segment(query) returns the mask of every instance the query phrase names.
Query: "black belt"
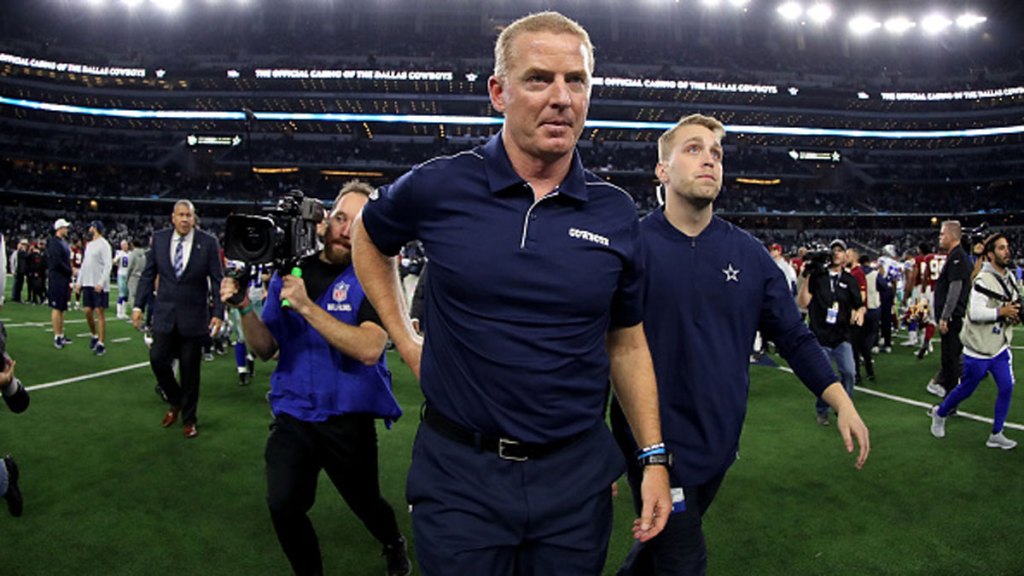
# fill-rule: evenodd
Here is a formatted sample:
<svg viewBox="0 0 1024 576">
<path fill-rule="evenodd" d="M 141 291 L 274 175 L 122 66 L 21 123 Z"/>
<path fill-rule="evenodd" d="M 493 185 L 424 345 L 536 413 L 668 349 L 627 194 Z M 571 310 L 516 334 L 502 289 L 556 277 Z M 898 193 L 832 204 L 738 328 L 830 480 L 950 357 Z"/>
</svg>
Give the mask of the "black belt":
<svg viewBox="0 0 1024 576">
<path fill-rule="evenodd" d="M 435 431 L 449 439 L 468 446 L 495 453 L 502 459 L 517 461 L 542 458 L 550 455 L 574 443 L 583 437 L 589 430 L 561 439 L 546 443 L 530 443 L 502 437 L 486 435 L 467 429 L 434 410 L 424 405 L 421 412 L 421 420 Z"/>
</svg>

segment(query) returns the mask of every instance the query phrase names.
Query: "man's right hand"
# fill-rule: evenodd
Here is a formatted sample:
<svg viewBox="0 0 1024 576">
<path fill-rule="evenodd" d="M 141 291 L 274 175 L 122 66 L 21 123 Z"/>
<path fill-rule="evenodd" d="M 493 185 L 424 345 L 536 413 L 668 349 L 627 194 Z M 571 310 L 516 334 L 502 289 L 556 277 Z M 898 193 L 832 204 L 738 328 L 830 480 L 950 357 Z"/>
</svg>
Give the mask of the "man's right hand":
<svg viewBox="0 0 1024 576">
<path fill-rule="evenodd" d="M 143 317 L 142 310 L 138 308 L 134 308 L 132 311 L 131 319 L 133 326 L 137 329 L 141 329 L 143 321 Z"/>
<path fill-rule="evenodd" d="M 2 372 L 0 372 L 0 389 L 6 388 L 14 379 L 15 361 L 5 354 L 1 359 L 4 367 Z"/>
<path fill-rule="evenodd" d="M 228 301 L 237 294 L 239 289 L 239 285 L 236 279 L 225 276 L 222 280 L 220 288 L 220 296 L 223 303 L 227 306 L 233 308 L 243 308 L 246 304 L 245 299 L 236 305 Z"/>
</svg>

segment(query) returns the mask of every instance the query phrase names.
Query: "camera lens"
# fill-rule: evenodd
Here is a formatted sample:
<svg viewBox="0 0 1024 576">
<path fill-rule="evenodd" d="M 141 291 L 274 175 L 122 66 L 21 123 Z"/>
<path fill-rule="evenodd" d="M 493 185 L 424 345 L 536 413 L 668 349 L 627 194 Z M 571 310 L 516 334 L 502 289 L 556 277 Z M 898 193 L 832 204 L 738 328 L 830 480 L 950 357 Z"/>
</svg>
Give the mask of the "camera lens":
<svg viewBox="0 0 1024 576">
<path fill-rule="evenodd" d="M 280 233 L 272 219 L 262 216 L 234 215 L 228 217 L 226 229 L 225 256 L 230 259 L 242 261 L 251 264 L 258 264 L 270 262 L 274 256 L 274 251 Z"/>
</svg>

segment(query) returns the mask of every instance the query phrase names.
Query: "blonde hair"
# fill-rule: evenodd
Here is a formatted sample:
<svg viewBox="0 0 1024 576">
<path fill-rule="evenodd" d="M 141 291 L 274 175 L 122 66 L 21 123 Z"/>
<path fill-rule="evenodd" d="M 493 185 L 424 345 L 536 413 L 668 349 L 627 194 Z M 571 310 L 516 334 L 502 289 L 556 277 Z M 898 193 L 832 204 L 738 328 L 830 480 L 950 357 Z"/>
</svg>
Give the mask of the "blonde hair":
<svg viewBox="0 0 1024 576">
<path fill-rule="evenodd" d="M 503 29 L 497 39 L 494 50 L 495 59 L 494 76 L 500 79 L 505 79 L 509 63 L 513 60 L 512 47 L 515 39 L 522 34 L 527 33 L 545 32 L 557 34 L 570 34 L 578 37 L 584 46 L 588 57 L 588 73 L 592 76 L 594 68 L 594 49 L 587 31 L 575 21 L 557 12 L 551 11 L 529 14 L 513 22 Z"/>
<path fill-rule="evenodd" d="M 658 153 L 659 161 L 667 161 L 671 154 L 671 150 L 676 132 L 684 126 L 693 125 L 703 126 L 713 132 L 720 141 L 724 137 L 726 132 L 723 124 L 715 118 L 699 114 L 693 114 L 680 119 L 675 125 L 660 136 L 658 140 Z"/>
<path fill-rule="evenodd" d="M 335 205 L 339 203 L 344 196 L 350 193 L 357 193 L 362 194 L 368 198 L 372 196 L 376 189 L 371 185 L 358 179 L 352 179 L 343 185 L 335 199 Z"/>
</svg>

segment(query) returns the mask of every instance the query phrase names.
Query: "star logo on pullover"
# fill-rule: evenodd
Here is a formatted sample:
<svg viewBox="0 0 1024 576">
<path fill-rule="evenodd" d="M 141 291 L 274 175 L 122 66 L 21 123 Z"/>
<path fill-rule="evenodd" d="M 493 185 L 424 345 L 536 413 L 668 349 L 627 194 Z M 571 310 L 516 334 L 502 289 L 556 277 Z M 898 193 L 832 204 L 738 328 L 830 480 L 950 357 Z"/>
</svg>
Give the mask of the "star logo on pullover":
<svg viewBox="0 0 1024 576">
<path fill-rule="evenodd" d="M 734 269 L 732 264 L 729 262 L 728 268 L 721 270 L 725 275 L 725 282 L 738 282 L 738 275 L 740 272 L 740 270 Z"/>
</svg>

